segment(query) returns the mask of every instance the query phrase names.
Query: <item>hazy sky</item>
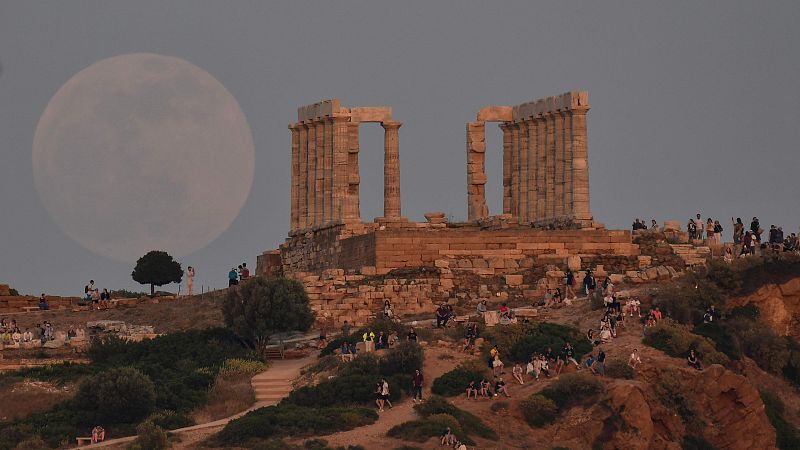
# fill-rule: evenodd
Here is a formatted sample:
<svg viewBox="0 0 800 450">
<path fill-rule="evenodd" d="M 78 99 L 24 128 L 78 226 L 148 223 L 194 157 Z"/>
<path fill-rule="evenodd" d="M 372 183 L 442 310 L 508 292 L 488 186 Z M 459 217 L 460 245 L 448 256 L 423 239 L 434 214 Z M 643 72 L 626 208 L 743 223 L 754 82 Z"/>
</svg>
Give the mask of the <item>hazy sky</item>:
<svg viewBox="0 0 800 450">
<path fill-rule="evenodd" d="M 799 191 L 800 63 L 800 3 L 795 1 L 580 2 L 366 1 L 275 2 L 259 1 L 0 1 L 0 280 L 28 293 L 80 294 L 86 281 L 93 277 L 101 288 L 140 288 L 130 279 L 131 265 L 96 256 L 68 237 L 47 214 L 34 186 L 31 161 L 34 130 L 48 101 L 71 76 L 98 60 L 126 53 L 149 52 L 182 58 L 210 72 L 238 101 L 251 127 L 256 150 L 255 178 L 249 198 L 232 226 L 210 245 L 180 260 L 198 269 L 195 285 L 224 286 L 228 268 L 245 260 L 254 266 L 256 254 L 281 244 L 289 227 L 290 124 L 298 106 L 334 96 L 349 106 L 390 105 L 403 125 L 400 135 L 403 214 L 418 221 L 426 211 L 444 211 L 457 219 L 466 217 L 465 125 L 482 105 L 518 103 L 571 90 L 589 90 L 592 108 L 588 117 L 592 212 L 609 227 L 629 227 L 633 217 L 686 220 L 694 212 L 720 219 L 729 237 L 731 216 L 759 216 L 764 224 L 778 224 L 793 232 L 800 226 L 795 197 Z M 366 221 L 382 213 L 382 129 L 375 125 L 361 127 L 362 215 Z M 490 126 L 487 138 L 488 203 L 493 214 L 501 207 L 500 129 Z"/>
</svg>

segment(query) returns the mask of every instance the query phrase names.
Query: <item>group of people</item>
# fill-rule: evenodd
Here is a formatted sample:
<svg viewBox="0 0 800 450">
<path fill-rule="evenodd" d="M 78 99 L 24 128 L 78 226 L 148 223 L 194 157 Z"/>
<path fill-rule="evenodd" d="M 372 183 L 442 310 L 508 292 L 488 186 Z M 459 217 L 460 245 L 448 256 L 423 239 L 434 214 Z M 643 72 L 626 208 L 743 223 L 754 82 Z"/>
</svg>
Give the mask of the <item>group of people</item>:
<svg viewBox="0 0 800 450">
<path fill-rule="evenodd" d="M 245 262 L 230 270 L 228 274 L 228 285 L 229 287 L 237 285 L 250 277 L 250 272 L 247 266 L 247 263 Z"/>
<path fill-rule="evenodd" d="M 109 291 L 105 288 L 100 292 L 99 288 L 95 287 L 95 280 L 90 280 L 88 284 L 85 285 L 84 290 L 85 297 L 84 298 L 85 302 L 90 305 L 91 309 L 109 309 L 111 298 Z M 45 295 L 43 293 L 40 299 L 40 309 L 42 309 L 42 302 L 46 303 Z"/>
<path fill-rule="evenodd" d="M 687 224 L 687 230 L 689 235 L 689 239 L 694 240 L 700 240 L 705 235 L 709 242 L 720 244 L 721 242 L 721 235 L 723 228 L 718 220 L 715 220 L 709 217 L 705 222 L 701 219 L 701 214 L 697 213 L 695 218 L 690 218 Z"/>
<path fill-rule="evenodd" d="M 490 399 L 497 397 L 502 394 L 509 398 L 510 396 L 505 383 L 501 377 L 495 378 L 494 387 L 491 382 L 490 383 L 486 377 L 476 384 L 474 380 L 470 382 L 466 389 L 467 399 L 473 398 L 476 400 L 480 397 Z"/>
<path fill-rule="evenodd" d="M 32 328 L 26 328 L 23 332 L 15 319 L 8 320 L 3 317 L 0 321 L 0 343 L 2 347 L 17 348 L 31 342 L 39 342 L 42 344 L 55 339 L 55 328 L 48 320 L 42 323 L 38 323 Z M 74 337 L 78 334 L 72 326 L 67 334 L 67 338 Z"/>
<path fill-rule="evenodd" d="M 648 226 L 646 225 L 645 221 L 638 218 L 636 218 L 632 226 L 632 231 L 644 230 L 648 230 Z M 660 228 L 657 221 L 655 219 L 651 219 L 651 225 L 649 229 L 652 231 L 659 231 Z"/>
<path fill-rule="evenodd" d="M 452 432 L 451 428 L 447 427 L 442 433 L 440 441 L 441 445 L 451 446 L 455 450 L 467 450 L 466 445 L 459 440 Z"/>
</svg>

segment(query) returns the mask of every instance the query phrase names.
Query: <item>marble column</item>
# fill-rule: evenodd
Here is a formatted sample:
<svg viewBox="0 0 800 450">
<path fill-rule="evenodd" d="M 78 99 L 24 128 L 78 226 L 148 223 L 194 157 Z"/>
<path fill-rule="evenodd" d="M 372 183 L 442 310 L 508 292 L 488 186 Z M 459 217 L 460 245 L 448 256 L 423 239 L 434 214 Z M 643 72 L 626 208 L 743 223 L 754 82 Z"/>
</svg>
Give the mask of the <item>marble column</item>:
<svg viewBox="0 0 800 450">
<path fill-rule="evenodd" d="M 347 175 L 347 201 L 345 207 L 345 221 L 356 222 L 361 221 L 360 214 L 360 190 L 359 147 L 359 122 L 349 122 L 347 125 L 348 134 Z"/>
<path fill-rule="evenodd" d="M 528 143 L 527 126 L 523 120 L 515 124 L 519 132 L 518 148 L 520 169 L 520 173 L 519 177 L 520 181 L 520 223 L 530 222 L 530 215 L 528 207 L 529 189 L 529 180 L 530 176 L 528 168 L 529 167 L 528 156 Z"/>
<path fill-rule="evenodd" d="M 536 122 L 531 117 L 523 121 L 527 131 L 527 151 L 528 172 L 527 176 L 528 186 L 528 222 L 535 222 L 538 218 L 537 206 L 538 196 L 538 182 L 537 143 Z"/>
<path fill-rule="evenodd" d="M 317 195 L 318 191 L 317 186 L 317 160 L 318 162 L 316 147 L 316 123 L 313 121 L 304 125 L 307 131 L 308 165 L 307 173 L 308 175 L 307 182 L 308 228 L 312 228 L 319 225 L 317 211 Z"/>
<path fill-rule="evenodd" d="M 294 233 L 299 227 L 299 130 L 297 125 L 293 124 L 288 127 L 291 132 L 291 193 L 290 232 Z"/>
<path fill-rule="evenodd" d="M 399 142 L 399 129 L 402 123 L 393 121 L 391 122 L 382 122 L 381 125 L 385 129 L 384 142 L 384 218 L 389 219 L 397 219 L 401 217 L 400 183 Z"/>
<path fill-rule="evenodd" d="M 308 157 L 307 128 L 304 124 L 298 122 L 297 127 L 299 131 L 299 153 L 298 168 L 299 172 L 298 189 L 299 215 L 299 221 L 298 226 L 300 230 L 307 228 L 309 224 L 308 211 Z"/>
<path fill-rule="evenodd" d="M 561 113 L 564 121 L 563 130 L 564 154 L 564 213 L 568 218 L 573 219 L 574 215 L 573 188 L 573 158 L 572 151 L 571 128 L 571 115 L 568 110 L 562 110 Z"/>
<path fill-rule="evenodd" d="M 348 117 L 337 117 L 332 118 L 333 131 L 332 140 L 332 155 L 333 163 L 332 167 L 333 177 L 333 187 L 332 191 L 333 197 L 333 208 L 332 216 L 334 221 L 338 223 L 343 221 L 345 217 L 345 205 L 348 200 L 348 170 L 349 140 Z"/>
<path fill-rule="evenodd" d="M 547 196 L 546 207 L 546 219 L 552 219 L 555 214 L 555 205 L 557 200 L 555 197 L 555 183 L 556 185 L 555 174 L 556 165 L 555 158 L 556 154 L 555 135 L 555 120 L 553 112 L 547 112 L 545 115 L 546 129 L 547 127 L 546 144 L 547 163 L 546 170 Z"/>
<path fill-rule="evenodd" d="M 513 214 L 512 209 L 512 166 L 511 162 L 512 158 L 511 151 L 511 134 L 509 125 L 505 123 L 498 125 L 502 131 L 503 137 L 503 214 Z"/>
<path fill-rule="evenodd" d="M 555 201 L 553 211 L 554 217 L 561 217 L 564 213 L 564 178 L 565 170 L 563 130 L 563 114 L 559 111 L 552 112 L 554 127 L 554 142 L 555 148 L 554 169 L 554 197 Z"/>
<path fill-rule="evenodd" d="M 467 170 L 468 208 L 468 220 L 472 221 L 488 216 L 488 209 L 486 205 L 485 190 L 485 184 L 487 180 L 485 172 L 485 122 L 480 121 L 467 124 L 466 131 Z"/>
<path fill-rule="evenodd" d="M 323 119 L 318 119 L 314 122 L 316 130 L 315 136 L 316 140 L 316 198 L 315 213 L 317 226 L 322 226 L 326 224 L 326 213 L 327 201 L 325 189 L 325 125 Z"/>
<path fill-rule="evenodd" d="M 587 222 L 592 220 L 592 216 L 590 211 L 589 190 L 588 151 L 587 139 L 586 116 L 589 106 L 577 106 L 570 109 L 571 119 L 572 161 L 573 191 L 574 200 L 575 220 L 583 222 Z"/>
<path fill-rule="evenodd" d="M 521 217 L 520 203 L 521 198 L 520 191 L 520 162 L 519 129 L 518 124 L 514 122 L 509 123 L 509 128 L 511 135 L 511 198 L 512 196 L 511 211 L 513 216 L 519 218 Z"/>
</svg>

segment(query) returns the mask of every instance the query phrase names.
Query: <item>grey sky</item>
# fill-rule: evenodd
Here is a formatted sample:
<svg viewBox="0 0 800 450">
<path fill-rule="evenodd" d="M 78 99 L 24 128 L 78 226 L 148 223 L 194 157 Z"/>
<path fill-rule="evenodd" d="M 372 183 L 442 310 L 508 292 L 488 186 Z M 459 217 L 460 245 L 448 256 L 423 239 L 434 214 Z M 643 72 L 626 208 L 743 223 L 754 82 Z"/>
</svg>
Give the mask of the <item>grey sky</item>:
<svg viewBox="0 0 800 450">
<path fill-rule="evenodd" d="M 51 97 L 73 74 L 101 59 L 126 53 L 150 52 L 183 58 L 213 74 L 237 99 L 250 124 L 256 148 L 256 175 L 250 197 L 232 227 L 213 243 L 181 261 L 199 268 L 195 283 L 222 287 L 229 268 L 283 242 L 289 223 L 289 130 L 298 105 L 338 96 L 345 105 L 390 105 L 403 125 L 400 131 L 403 214 L 417 220 L 427 211 L 443 210 L 458 219 L 466 216 L 465 125 L 482 105 L 518 103 L 571 90 L 589 90 L 592 108 L 588 117 L 592 209 L 596 218 L 611 227 L 628 227 L 634 217 L 684 220 L 696 211 L 720 219 L 729 237 L 731 216 L 759 216 L 764 224 L 778 224 L 793 232 L 800 226 L 796 204 L 800 155 L 797 148 L 800 113 L 800 2 L 515 2 L 425 1 L 414 2 L 114 1 L 1 1 L 0 6 L 0 278 L 27 293 L 77 294 L 90 277 L 101 287 L 139 287 L 130 280 L 131 266 L 95 256 L 65 235 L 47 214 L 34 187 L 31 163 L 32 140 L 37 121 Z M 366 220 L 380 214 L 382 197 L 382 128 L 362 126 L 362 214 Z M 488 133 L 489 208 L 493 214 L 500 208 L 500 131 L 493 127 Z"/>
</svg>

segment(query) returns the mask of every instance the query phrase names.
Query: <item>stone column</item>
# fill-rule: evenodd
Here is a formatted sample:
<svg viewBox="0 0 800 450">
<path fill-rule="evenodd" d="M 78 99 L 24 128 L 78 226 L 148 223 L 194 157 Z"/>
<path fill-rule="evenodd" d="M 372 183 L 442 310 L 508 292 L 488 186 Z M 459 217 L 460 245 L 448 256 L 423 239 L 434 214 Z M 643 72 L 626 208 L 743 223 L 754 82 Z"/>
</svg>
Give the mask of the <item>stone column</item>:
<svg viewBox="0 0 800 450">
<path fill-rule="evenodd" d="M 521 217 L 520 204 L 521 197 L 520 194 L 520 176 L 519 127 L 517 123 L 511 121 L 509 128 L 511 135 L 511 193 L 512 201 L 511 205 L 512 211 L 512 215 L 518 218 Z"/>
<path fill-rule="evenodd" d="M 485 184 L 487 180 L 485 172 L 485 122 L 480 121 L 476 122 L 468 123 L 466 128 L 467 158 L 468 219 L 471 221 L 488 216 L 488 209 L 486 204 L 485 191 Z"/>
<path fill-rule="evenodd" d="M 308 209 L 308 178 L 309 174 L 308 169 L 308 153 L 307 128 L 303 123 L 298 123 L 297 127 L 299 131 L 299 159 L 298 163 L 299 177 L 298 183 L 299 221 L 299 229 L 304 229 L 309 226 Z"/>
<path fill-rule="evenodd" d="M 554 217 L 562 217 L 564 213 L 564 178 L 565 170 L 563 130 L 563 114 L 559 111 L 552 112 L 554 127 L 554 144 L 555 148 L 554 169 L 554 200 Z"/>
<path fill-rule="evenodd" d="M 290 232 L 293 233 L 298 230 L 299 226 L 299 131 L 297 125 L 293 124 L 288 127 L 291 132 L 291 193 Z"/>
<path fill-rule="evenodd" d="M 556 152 L 554 123 L 555 121 L 553 112 L 548 111 L 545 115 L 546 127 L 547 127 L 546 144 L 547 163 L 546 170 L 547 195 L 546 208 L 546 215 L 547 219 L 552 219 L 555 214 L 555 206 L 556 202 L 555 193 L 555 169 L 556 165 L 555 160 Z"/>
<path fill-rule="evenodd" d="M 581 222 L 589 222 L 593 219 L 590 211 L 589 194 L 588 147 L 587 142 L 586 114 L 590 108 L 587 106 L 577 106 L 570 109 L 571 117 L 571 134 L 573 158 L 572 163 L 573 188 L 575 219 Z"/>
<path fill-rule="evenodd" d="M 360 189 L 359 154 L 359 122 L 349 122 L 347 125 L 348 134 L 347 175 L 347 201 L 345 207 L 345 221 L 353 222 L 360 221 Z"/>
<path fill-rule="evenodd" d="M 530 222 L 530 213 L 528 208 L 529 202 L 529 182 L 530 176 L 528 168 L 529 164 L 528 159 L 528 141 L 527 126 L 525 121 L 521 121 L 516 124 L 519 134 L 518 147 L 520 170 L 519 180 L 520 188 L 520 223 Z"/>
<path fill-rule="evenodd" d="M 318 226 L 320 223 L 317 209 L 318 201 L 318 190 L 317 181 L 318 177 L 317 170 L 317 162 L 318 160 L 316 146 L 316 122 L 305 123 L 307 131 L 308 165 L 308 182 L 307 186 L 308 208 L 308 227 L 311 228 Z"/>
<path fill-rule="evenodd" d="M 333 209 L 332 216 L 334 221 L 338 223 L 342 222 L 345 217 L 345 204 L 349 200 L 348 195 L 348 170 L 349 140 L 348 117 L 337 117 L 332 118 L 333 131 L 332 136 L 332 152 L 333 166 L 332 164 L 333 180 Z"/>
<path fill-rule="evenodd" d="M 538 218 L 537 206 L 538 190 L 537 138 L 536 127 L 536 122 L 531 118 L 524 121 L 524 125 L 527 131 L 527 147 L 525 150 L 527 154 L 527 161 L 528 201 L 528 222 L 535 222 Z"/>
<path fill-rule="evenodd" d="M 315 132 L 316 144 L 316 176 L 315 180 L 316 184 L 315 188 L 316 192 L 315 197 L 316 201 L 315 212 L 315 221 L 318 226 L 323 226 L 325 223 L 324 217 L 325 205 L 324 178 L 325 174 L 325 167 L 324 162 L 325 158 L 324 135 L 324 125 L 320 118 L 314 121 L 316 133 Z"/>
<path fill-rule="evenodd" d="M 511 153 L 511 134 L 508 123 L 502 123 L 499 126 L 503 134 L 503 214 L 513 214 L 512 209 L 512 170 L 511 162 L 512 158 Z"/>
<path fill-rule="evenodd" d="M 573 184 L 573 158 L 571 132 L 571 115 L 569 110 L 562 110 L 561 112 L 564 121 L 563 130 L 564 154 L 565 165 L 564 172 L 564 213 L 569 219 L 574 219 Z"/>
<path fill-rule="evenodd" d="M 384 218 L 389 219 L 397 219 L 401 217 L 400 184 L 399 141 L 399 129 L 402 123 L 401 122 L 382 122 L 381 125 L 385 129 L 384 144 L 385 157 L 384 160 Z"/>
<path fill-rule="evenodd" d="M 317 145 L 318 152 L 320 155 L 320 166 L 317 171 L 320 175 L 321 209 L 322 213 L 321 222 L 322 225 L 328 225 L 331 219 L 331 193 L 329 189 L 331 162 L 329 155 L 330 151 L 330 143 L 331 129 L 330 122 L 328 117 L 321 117 L 318 122 Z"/>
<path fill-rule="evenodd" d="M 326 132 L 325 138 L 326 140 L 325 145 L 326 149 L 325 160 L 326 174 L 325 178 L 326 202 L 326 212 L 327 218 L 326 222 L 329 224 L 333 222 L 337 219 L 336 215 L 335 200 L 335 173 L 334 150 L 334 125 L 332 117 L 324 117 Z"/>
<path fill-rule="evenodd" d="M 536 147 L 537 161 L 537 220 L 543 220 L 546 216 L 547 192 L 546 169 L 546 123 L 544 117 L 540 115 L 534 118 L 536 126 L 537 143 Z"/>
</svg>

